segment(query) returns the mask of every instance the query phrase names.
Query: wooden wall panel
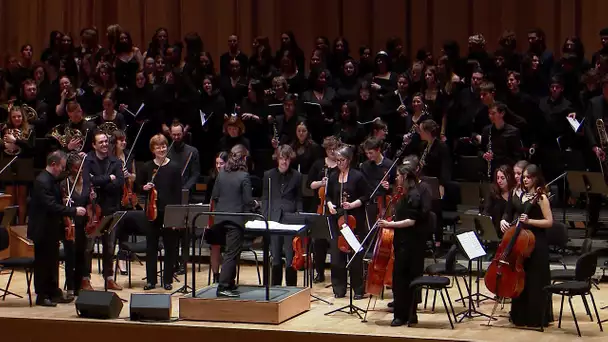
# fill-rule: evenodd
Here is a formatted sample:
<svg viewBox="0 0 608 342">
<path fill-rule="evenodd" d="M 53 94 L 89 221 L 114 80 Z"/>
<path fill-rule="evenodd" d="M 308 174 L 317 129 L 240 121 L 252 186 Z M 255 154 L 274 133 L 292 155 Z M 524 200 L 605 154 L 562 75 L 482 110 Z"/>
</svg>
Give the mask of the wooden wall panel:
<svg viewBox="0 0 608 342">
<path fill-rule="evenodd" d="M 506 28 L 516 31 L 519 50 L 526 50 L 528 29 L 540 27 L 546 32 L 548 47 L 559 55 L 564 38 L 579 32 L 589 57 L 599 46 L 598 31 L 608 25 L 605 15 L 608 11 L 608 1 L 602 0 L 339 0 L 319 0 L 299 1 L 277 0 L 38 0 L 21 1 L 0 0 L 0 13 L 5 14 L 0 25 L 0 51 L 3 57 L 8 53 L 17 53 L 20 46 L 26 42 L 33 43 L 36 57 L 47 44 L 50 31 L 59 30 L 72 33 L 77 43 L 82 27 L 97 26 L 104 44 L 106 27 L 117 22 L 130 32 L 136 45 L 144 51 L 158 26 L 168 28 L 170 42 L 183 39 L 186 33 L 194 31 L 200 34 L 207 50 L 217 59 L 226 49 L 227 37 L 235 32 L 240 37 L 242 51 L 251 55 L 251 41 L 258 35 L 269 36 L 273 50 L 277 49 L 282 31 L 293 30 L 307 58 L 313 48 L 315 36 L 324 35 L 332 41 L 339 35 L 344 35 L 350 42 L 353 57 L 358 57 L 358 48 L 362 45 L 370 45 L 374 51 L 383 50 L 388 36 L 401 37 L 411 56 L 420 48 L 431 49 L 437 57 L 445 40 L 453 39 L 459 42 L 465 55 L 468 35 L 481 32 L 485 37 L 490 52 L 497 48 L 498 38 Z"/>
</svg>

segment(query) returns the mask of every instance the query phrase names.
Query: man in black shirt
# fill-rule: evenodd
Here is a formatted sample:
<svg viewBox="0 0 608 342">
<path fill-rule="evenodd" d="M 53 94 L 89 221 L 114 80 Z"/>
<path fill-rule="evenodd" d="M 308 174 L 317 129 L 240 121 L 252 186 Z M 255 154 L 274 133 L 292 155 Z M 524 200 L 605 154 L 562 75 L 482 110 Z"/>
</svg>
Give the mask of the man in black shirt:
<svg viewBox="0 0 608 342">
<path fill-rule="evenodd" d="M 289 145 L 281 145 L 277 150 L 276 155 L 278 166 L 265 172 L 263 178 L 262 211 L 269 220 L 277 222 L 284 222 L 286 213 L 292 213 L 303 211 L 302 195 L 302 177 L 299 172 L 290 168 L 290 163 L 295 157 L 295 153 Z M 272 285 L 282 285 L 282 256 L 285 255 L 285 277 L 287 286 L 297 286 L 297 270 L 292 266 L 292 262 L 294 255 L 292 244 L 293 238 L 288 236 L 274 235 L 271 238 L 272 268 Z"/>
<path fill-rule="evenodd" d="M 504 117 L 507 109 L 504 104 L 496 102 L 490 106 L 488 114 L 491 124 L 485 127 L 482 132 L 481 136 L 478 137 L 482 151 L 482 158 L 489 163 L 488 172 L 488 176 L 491 180 L 493 170 L 502 165 L 513 165 L 519 160 L 523 158 L 523 154 L 520 134 L 517 128 L 509 124 L 505 123 Z"/>
<path fill-rule="evenodd" d="M 84 162 L 83 171 L 83 180 L 85 187 L 89 187 L 96 193 L 97 203 L 101 208 L 101 212 L 102 216 L 110 216 L 120 209 L 122 190 L 124 183 L 123 165 L 121 160 L 113 156 L 109 155 L 108 140 L 108 136 L 104 133 L 100 131 L 96 131 L 93 135 L 93 151 L 89 152 Z M 114 245 L 116 233 L 116 228 L 108 234 L 104 234 L 102 238 L 103 256 L 103 275 L 106 280 L 107 289 L 114 290 L 123 290 L 114 280 L 113 273 L 113 263 Z"/>
<path fill-rule="evenodd" d="M 377 216 L 383 214 L 377 211 L 380 207 L 384 208 L 388 204 L 384 197 L 388 194 L 390 186 L 394 181 L 396 169 L 391 170 L 390 174 L 385 177 L 392 165 L 393 161 L 383 156 L 381 149 L 383 142 L 375 138 L 369 138 L 361 144 L 368 160 L 360 164 L 360 169 L 366 178 L 369 184 L 375 188 L 379 183 L 380 185 L 377 191 L 374 198 L 370 199 L 371 205 L 367 206 L 368 219 L 371 227 Z"/>
</svg>

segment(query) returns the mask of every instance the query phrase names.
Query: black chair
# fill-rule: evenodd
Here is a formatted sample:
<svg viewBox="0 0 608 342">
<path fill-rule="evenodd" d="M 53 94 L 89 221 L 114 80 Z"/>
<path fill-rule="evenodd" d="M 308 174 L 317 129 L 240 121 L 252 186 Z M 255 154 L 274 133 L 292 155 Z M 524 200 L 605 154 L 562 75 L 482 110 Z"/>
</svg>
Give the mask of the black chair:
<svg viewBox="0 0 608 342">
<path fill-rule="evenodd" d="M 2 300 L 5 301 L 7 295 L 15 296 L 22 299 L 23 297 L 10 291 L 9 290 L 13 275 L 15 271 L 25 271 L 28 298 L 30 307 L 32 306 L 31 283 L 33 277 L 34 267 L 34 258 L 28 257 L 10 257 L 6 259 L 0 260 L 0 270 L 10 270 L 9 277 L 5 289 L 0 288 L 0 293 L 2 293 Z M 11 206 L 5 208 L 0 229 L 0 246 L 6 246 L 5 249 L 9 246 L 10 226 L 13 222 L 17 214 L 18 206 Z"/>
<path fill-rule="evenodd" d="M 132 261 L 136 261 L 141 265 L 143 265 L 137 254 L 145 254 L 147 250 L 146 240 L 137 241 L 135 238 L 134 241 L 125 241 L 120 244 L 119 253 L 122 253 L 125 257 L 126 264 L 128 276 L 128 288 L 132 288 L 132 266 L 131 268 Z M 118 269 L 118 259 L 115 265 L 115 279 L 117 280 L 120 273 Z M 162 270 L 162 262 L 161 264 L 161 272 Z"/>
<path fill-rule="evenodd" d="M 460 296 L 460 300 L 466 308 L 463 294 L 460 287 L 458 277 L 462 277 L 465 283 L 466 290 L 470 295 L 470 289 L 466 277 L 468 274 L 468 268 L 456 262 L 456 258 L 458 251 L 458 245 L 452 245 L 445 257 L 445 262 L 433 264 L 426 267 L 425 273 L 434 276 L 442 276 L 453 277 L 455 283 L 457 287 Z M 427 306 L 428 292 L 428 288 L 426 290 L 424 308 Z M 436 296 L 436 290 L 435 292 L 432 309 L 434 312 Z"/>
<path fill-rule="evenodd" d="M 256 243 L 256 237 L 252 235 L 245 234 L 242 248 L 242 252 L 248 252 L 252 253 L 254 257 L 257 274 L 259 285 L 263 284 L 262 283 L 261 276 L 259 266 L 259 259 L 256 251 L 254 250 L 263 247 Z M 237 268 L 236 283 L 239 284 L 240 268 L 240 256 L 237 262 Z"/>
<path fill-rule="evenodd" d="M 555 264 L 561 264 L 566 271 L 567 267 L 563 257 L 564 252 L 568 242 L 567 226 L 561 222 L 554 221 L 553 226 L 547 231 L 547 235 L 548 243 L 551 249 L 549 255 L 549 262 Z"/>
<path fill-rule="evenodd" d="M 444 308 L 448 317 L 450 324 L 452 329 L 454 329 L 454 324 L 452 321 L 452 317 L 454 317 L 454 321 L 456 320 L 456 316 L 454 310 L 448 291 L 450 283 L 450 279 L 446 277 L 440 276 L 421 276 L 412 281 L 410 285 L 410 289 L 414 289 L 415 294 L 417 290 L 424 288 L 429 289 L 434 291 L 436 296 L 437 291 L 439 291 L 443 302 Z M 411 313 L 415 312 L 417 304 L 416 300 L 412 301 Z M 446 302 L 446 296 L 450 307 L 449 311 Z M 450 316 L 450 309 L 452 314 Z"/>
<path fill-rule="evenodd" d="M 601 332 L 603 330 L 602 323 L 591 291 L 592 285 L 592 278 L 596 271 L 597 263 L 597 254 L 592 252 L 587 252 L 580 257 L 577 261 L 575 271 L 575 279 L 554 284 L 545 287 L 548 296 L 548 300 L 551 300 L 551 294 L 561 295 L 561 301 L 558 328 L 561 328 L 561 323 L 563 311 L 564 298 L 568 296 L 569 305 L 574 320 L 579 338 L 581 335 L 578 323 L 571 300 L 573 296 L 581 296 L 587 310 L 589 309 L 586 299 L 586 295 L 590 296 L 599 326 Z M 545 310 L 542 311 L 544 316 Z M 592 320 L 594 318 L 590 315 Z"/>
<path fill-rule="evenodd" d="M 575 280 L 576 276 L 576 269 L 566 269 L 562 270 L 551 270 L 551 281 L 554 282 L 573 280 Z M 581 254 L 585 254 L 591 252 L 592 246 L 592 239 L 588 238 L 584 240 L 581 249 Z M 592 283 L 599 291 L 599 288 L 596 283 L 593 280 Z M 588 313 L 589 315 L 590 313 L 587 307 Z"/>
</svg>

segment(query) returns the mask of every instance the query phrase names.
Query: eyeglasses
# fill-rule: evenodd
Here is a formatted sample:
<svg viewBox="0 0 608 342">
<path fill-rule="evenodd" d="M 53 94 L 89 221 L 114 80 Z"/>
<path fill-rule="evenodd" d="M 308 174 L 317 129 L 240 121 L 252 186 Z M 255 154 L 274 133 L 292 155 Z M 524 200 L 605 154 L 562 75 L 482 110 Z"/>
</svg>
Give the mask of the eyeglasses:
<svg viewBox="0 0 608 342">
<path fill-rule="evenodd" d="M 337 159 L 336 160 L 337 163 L 342 163 L 347 162 L 347 159 L 341 158 L 339 158 Z"/>
</svg>

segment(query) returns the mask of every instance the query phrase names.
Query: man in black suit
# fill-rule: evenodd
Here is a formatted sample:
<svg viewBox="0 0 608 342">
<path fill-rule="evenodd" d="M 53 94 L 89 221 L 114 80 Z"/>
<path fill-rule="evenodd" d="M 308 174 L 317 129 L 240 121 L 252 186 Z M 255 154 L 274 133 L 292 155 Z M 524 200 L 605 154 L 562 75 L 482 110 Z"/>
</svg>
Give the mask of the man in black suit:
<svg viewBox="0 0 608 342">
<path fill-rule="evenodd" d="M 67 157 L 63 151 L 54 151 L 47 156 L 46 167 L 36 178 L 32 191 L 27 232 L 28 236 L 34 243 L 35 250 L 34 279 L 35 291 L 37 295 L 36 305 L 53 307 L 58 303 L 68 303 L 73 300 L 73 296 L 69 297 L 64 296 L 59 286 L 58 276 L 59 270 L 59 242 L 65 234 L 65 229 L 62 218 L 66 216 L 86 216 L 86 209 L 82 207 L 69 207 L 62 203 L 62 198 L 58 180 L 65 170 Z"/>
<path fill-rule="evenodd" d="M 289 145 L 282 145 L 277 148 L 276 157 L 278 166 L 265 172 L 263 178 L 262 211 L 266 216 L 269 221 L 282 222 L 285 218 L 285 213 L 293 213 L 303 211 L 302 194 L 302 177 L 299 172 L 290 168 L 290 163 L 295 157 L 295 153 Z M 282 257 L 284 252 L 286 261 L 285 267 L 286 286 L 297 286 L 297 270 L 292 267 L 292 262 L 294 254 L 292 244 L 293 238 L 280 235 L 272 235 L 271 240 L 272 268 L 272 285 L 282 285 Z"/>
<path fill-rule="evenodd" d="M 120 207 L 124 182 L 123 164 L 121 160 L 109 154 L 109 149 L 108 145 L 109 137 L 99 130 L 92 134 L 93 144 L 93 151 L 89 152 L 85 159 L 83 169 L 83 181 L 86 188 L 91 188 L 96 193 L 97 203 L 101 208 L 102 217 L 113 215 Z M 113 276 L 113 263 L 114 245 L 116 233 L 116 228 L 108 234 L 104 234 L 102 240 L 103 254 L 102 258 L 103 262 L 103 277 L 107 280 L 106 285 L 108 290 L 122 290 L 122 287 L 115 283 Z"/>
</svg>

